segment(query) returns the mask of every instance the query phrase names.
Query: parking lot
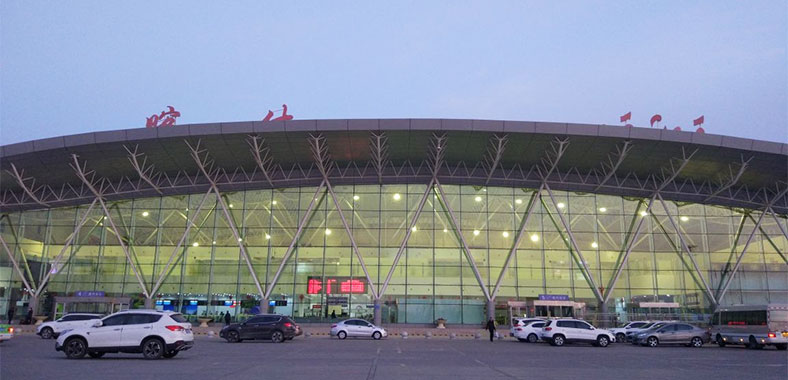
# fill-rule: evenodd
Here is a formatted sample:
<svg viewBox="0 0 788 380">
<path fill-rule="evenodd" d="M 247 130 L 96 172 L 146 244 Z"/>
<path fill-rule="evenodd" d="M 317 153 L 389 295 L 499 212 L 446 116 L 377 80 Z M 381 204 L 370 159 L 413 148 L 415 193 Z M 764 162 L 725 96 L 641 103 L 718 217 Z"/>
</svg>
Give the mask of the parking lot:
<svg viewBox="0 0 788 380">
<path fill-rule="evenodd" d="M 3 380 L 49 378 L 134 379 L 158 377 L 171 377 L 195 379 L 247 378 L 382 379 L 514 379 L 539 378 L 549 379 L 606 378 L 682 379 L 754 377 L 760 379 L 784 379 L 788 372 L 786 352 L 773 349 L 753 350 L 731 347 L 722 349 L 711 345 L 698 349 L 683 347 L 647 348 L 615 343 L 606 349 L 577 344 L 561 347 L 504 340 L 492 343 L 483 340 L 412 337 L 408 339 L 394 337 L 379 341 L 357 339 L 337 340 L 322 336 L 300 337 L 283 344 L 258 341 L 229 344 L 217 338 L 198 336 L 194 349 L 182 353 L 175 358 L 148 362 L 137 354 L 109 354 L 101 359 L 67 360 L 62 352 L 54 351 L 54 342 L 30 335 L 22 335 L 0 345 L 0 376 Z"/>
</svg>

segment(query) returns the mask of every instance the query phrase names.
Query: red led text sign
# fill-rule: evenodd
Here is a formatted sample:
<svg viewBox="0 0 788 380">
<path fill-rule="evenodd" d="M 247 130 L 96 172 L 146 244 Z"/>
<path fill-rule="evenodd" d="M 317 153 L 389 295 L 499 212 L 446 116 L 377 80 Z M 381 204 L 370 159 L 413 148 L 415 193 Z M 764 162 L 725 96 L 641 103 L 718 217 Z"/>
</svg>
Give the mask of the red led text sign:
<svg viewBox="0 0 788 380">
<path fill-rule="evenodd" d="M 307 290 L 307 294 L 362 294 L 366 293 L 366 283 L 364 280 L 347 277 L 326 277 L 325 280 L 320 277 L 308 277 Z"/>
</svg>

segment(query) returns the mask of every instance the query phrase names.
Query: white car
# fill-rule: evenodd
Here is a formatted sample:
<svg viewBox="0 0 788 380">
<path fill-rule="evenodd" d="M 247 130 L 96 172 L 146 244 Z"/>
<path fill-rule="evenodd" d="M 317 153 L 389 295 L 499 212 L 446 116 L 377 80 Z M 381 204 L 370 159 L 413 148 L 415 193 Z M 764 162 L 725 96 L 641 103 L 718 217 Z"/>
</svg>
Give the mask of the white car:
<svg viewBox="0 0 788 380">
<path fill-rule="evenodd" d="M 555 346 L 562 346 L 566 343 L 579 342 L 591 343 L 595 346 L 606 347 L 612 342 L 616 342 L 613 334 L 606 330 L 596 328 L 587 322 L 579 319 L 557 319 L 557 320 L 548 320 L 542 330 L 542 339 Z"/>
<path fill-rule="evenodd" d="M 330 335 L 338 337 L 340 339 L 344 339 L 350 336 L 353 337 L 371 337 L 376 340 L 387 337 L 388 333 L 384 328 L 380 327 L 361 319 L 348 319 L 331 325 Z"/>
<path fill-rule="evenodd" d="M 62 331 L 82 327 L 90 327 L 97 320 L 101 319 L 103 315 L 97 314 L 77 313 L 73 313 L 64 316 L 57 320 L 43 323 L 36 328 L 36 334 L 40 336 L 44 339 L 56 338 Z"/>
<path fill-rule="evenodd" d="M 99 358 L 108 352 L 114 353 L 118 352 L 141 353 L 146 359 L 171 358 L 177 355 L 181 351 L 190 349 L 194 343 L 191 325 L 180 313 L 152 310 L 126 310 L 108 316 L 100 320 L 96 320 L 91 327 L 83 327 L 62 331 L 56 342 L 56 350 L 64 352 L 69 359 L 78 359 L 88 355 L 93 358 Z"/>
<path fill-rule="evenodd" d="M 648 321 L 632 321 L 621 327 L 609 329 L 609 330 L 616 338 L 616 342 L 622 343 L 626 342 L 626 338 L 627 332 L 635 331 L 631 329 L 638 329 L 646 325 L 652 323 Z"/>
<path fill-rule="evenodd" d="M 541 336 L 542 330 L 546 323 L 546 321 L 542 320 L 537 320 L 533 321 L 529 321 L 524 325 L 512 328 L 514 331 L 513 336 L 522 342 L 535 343 L 539 341 Z"/>
<path fill-rule="evenodd" d="M 509 336 L 513 337 L 515 336 L 515 332 L 517 327 L 522 327 L 532 322 L 539 321 L 545 321 L 545 319 L 541 318 L 536 318 L 514 317 L 516 318 L 512 318 L 512 321 Z"/>
</svg>

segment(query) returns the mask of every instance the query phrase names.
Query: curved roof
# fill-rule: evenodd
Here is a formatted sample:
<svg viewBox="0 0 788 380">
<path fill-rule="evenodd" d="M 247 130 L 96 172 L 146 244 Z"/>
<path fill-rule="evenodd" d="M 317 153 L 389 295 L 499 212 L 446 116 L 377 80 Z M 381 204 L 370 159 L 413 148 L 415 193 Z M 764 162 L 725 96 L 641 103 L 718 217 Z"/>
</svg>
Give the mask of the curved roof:
<svg viewBox="0 0 788 380">
<path fill-rule="evenodd" d="M 200 158 L 209 157 L 212 177 L 222 191 L 311 185 L 316 187 L 323 179 L 310 144 L 310 136 L 321 136 L 330 157 L 329 175 L 333 184 L 430 182 L 435 154 L 435 136 L 445 136 L 437 178 L 443 183 L 524 187 L 538 187 L 546 175 L 546 182 L 552 189 L 630 196 L 649 197 L 659 190 L 663 199 L 760 209 L 770 206 L 778 213 L 787 214 L 788 144 L 692 132 L 619 126 L 516 121 L 433 119 L 349 119 L 341 120 L 297 120 L 281 122 L 241 122 L 185 125 L 150 129 L 142 128 L 71 135 L 0 146 L 0 209 L 8 211 L 89 203 L 96 196 L 76 173 L 73 154 L 88 174 L 87 181 L 108 200 L 205 191 L 210 183 L 189 150 L 199 145 Z M 253 142 L 258 143 L 256 156 Z"/>
</svg>

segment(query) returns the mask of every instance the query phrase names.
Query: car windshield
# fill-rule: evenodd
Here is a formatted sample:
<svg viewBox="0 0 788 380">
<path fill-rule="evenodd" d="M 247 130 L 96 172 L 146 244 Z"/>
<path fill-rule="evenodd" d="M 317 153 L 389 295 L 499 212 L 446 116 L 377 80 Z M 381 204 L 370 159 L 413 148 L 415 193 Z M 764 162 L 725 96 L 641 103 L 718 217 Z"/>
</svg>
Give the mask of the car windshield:
<svg viewBox="0 0 788 380">
<path fill-rule="evenodd" d="M 648 323 L 640 327 L 642 329 L 647 329 L 651 328 L 654 324 L 653 321 L 652 323 Z"/>
<path fill-rule="evenodd" d="M 169 316 L 175 321 L 181 323 L 188 322 L 186 318 L 184 318 L 182 314 L 180 314 L 176 313 Z"/>
<path fill-rule="evenodd" d="M 647 324 L 643 322 L 635 322 L 630 324 L 629 328 L 640 328 L 645 326 Z"/>
</svg>

